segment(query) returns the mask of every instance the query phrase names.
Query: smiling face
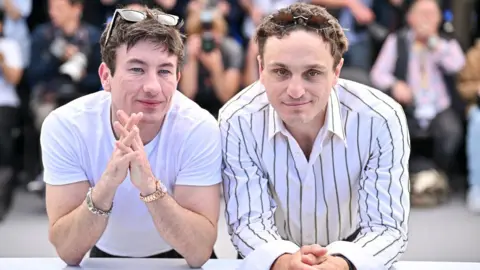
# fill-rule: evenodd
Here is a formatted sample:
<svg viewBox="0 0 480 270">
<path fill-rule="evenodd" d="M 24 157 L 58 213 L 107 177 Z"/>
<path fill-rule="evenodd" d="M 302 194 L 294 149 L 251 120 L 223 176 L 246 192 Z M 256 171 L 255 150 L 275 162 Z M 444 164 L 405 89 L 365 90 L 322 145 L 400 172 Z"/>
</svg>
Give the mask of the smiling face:
<svg viewBox="0 0 480 270">
<path fill-rule="evenodd" d="M 306 124 L 317 119 L 323 118 L 332 88 L 337 82 L 343 62 L 343 60 L 334 68 L 334 59 L 331 52 L 329 43 L 324 41 L 321 37 L 314 33 L 303 30 L 296 30 L 280 39 L 274 36 L 269 37 L 266 41 L 263 51 L 263 64 L 260 56 L 259 58 L 260 80 L 265 87 L 269 101 L 286 125 L 292 127 L 302 124 Z"/>
<path fill-rule="evenodd" d="M 416 0 L 412 6 L 408 14 L 407 19 L 410 26 L 414 31 L 420 38 L 427 38 L 437 32 L 441 22 L 441 12 L 437 2 L 434 0 Z"/>
<path fill-rule="evenodd" d="M 137 42 L 136 44 L 127 50 L 127 45 L 122 45 L 116 50 L 115 71 L 113 76 L 104 62 L 99 69 L 100 76 L 104 82 L 104 90 L 111 92 L 113 113 L 119 110 L 123 110 L 129 115 L 133 113 L 143 112 L 143 117 L 142 122 L 149 124 L 160 123 L 168 111 L 171 103 L 172 98 L 176 90 L 180 75 L 177 70 L 178 57 L 172 54 L 169 54 L 164 45 L 145 40 Z"/>
</svg>

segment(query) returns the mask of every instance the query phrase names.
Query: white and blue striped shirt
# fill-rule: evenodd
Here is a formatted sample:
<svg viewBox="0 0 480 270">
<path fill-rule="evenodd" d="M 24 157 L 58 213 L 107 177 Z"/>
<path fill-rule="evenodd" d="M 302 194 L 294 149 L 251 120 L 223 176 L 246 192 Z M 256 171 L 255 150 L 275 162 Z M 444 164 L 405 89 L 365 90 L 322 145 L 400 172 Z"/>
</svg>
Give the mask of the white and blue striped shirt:
<svg viewBox="0 0 480 270">
<path fill-rule="evenodd" d="M 410 208 L 408 163 L 410 152 L 410 142 L 404 113 L 400 105 L 381 92 L 358 83 L 340 79 L 330 96 L 325 123 L 314 144 L 310 157 L 306 158 L 296 141 L 285 128 L 282 121 L 268 101 L 263 84 L 257 82 L 246 88 L 230 100 L 220 111 L 219 120 L 223 143 L 223 179 L 226 204 L 226 217 L 232 241 L 239 253 L 245 257 L 243 269 L 269 269 L 276 258 L 285 253 L 294 253 L 302 246 L 316 243 L 327 247 L 330 254 L 342 254 L 350 260 L 358 270 L 386 269 L 397 261 L 408 245 L 407 227 Z M 357 231 L 359 232 L 353 242 L 342 241 Z"/>
</svg>

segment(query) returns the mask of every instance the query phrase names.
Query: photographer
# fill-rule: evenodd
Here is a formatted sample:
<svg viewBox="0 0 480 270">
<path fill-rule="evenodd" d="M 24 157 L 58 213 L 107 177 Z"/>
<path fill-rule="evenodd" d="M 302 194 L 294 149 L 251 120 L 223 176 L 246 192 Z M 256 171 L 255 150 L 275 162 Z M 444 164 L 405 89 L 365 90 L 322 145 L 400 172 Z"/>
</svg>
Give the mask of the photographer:
<svg viewBox="0 0 480 270">
<path fill-rule="evenodd" d="M 32 9 L 32 0 L 0 0 L 0 8 L 5 14 L 3 30 L 4 36 L 11 39 L 16 40 L 19 45 L 21 49 L 23 67 L 28 66 L 30 55 L 30 35 L 26 19 L 30 16 Z"/>
<path fill-rule="evenodd" d="M 97 70 L 100 60 L 98 41 L 100 37 L 100 30 L 90 25 L 81 22 L 83 7 L 83 0 L 50 0 L 48 8 L 51 22 L 38 26 L 32 36 L 32 45 L 31 64 L 27 72 L 30 84 L 33 88 L 33 94 L 32 109 L 38 129 L 47 114 L 56 107 L 79 96 L 96 91 L 101 87 L 97 74 Z"/>
<path fill-rule="evenodd" d="M 13 191 L 13 172 L 12 163 L 14 152 L 13 146 L 14 140 L 12 132 L 16 124 L 17 116 L 17 108 L 21 104 L 15 88 L 22 76 L 22 57 L 20 45 L 14 40 L 3 36 L 3 24 L 5 13 L 0 10 L 0 220 L 2 220 L 10 205 Z"/>
<path fill-rule="evenodd" d="M 189 15 L 186 22 L 187 42 L 186 62 L 184 67 L 180 84 L 180 90 L 188 97 L 215 116 L 217 115 L 220 108 L 224 103 L 238 92 L 240 84 L 240 71 L 242 67 L 243 53 L 240 45 L 234 40 L 226 35 L 228 27 L 226 22 L 221 14 L 215 10 L 206 9 L 200 12 L 192 11 Z"/>
</svg>

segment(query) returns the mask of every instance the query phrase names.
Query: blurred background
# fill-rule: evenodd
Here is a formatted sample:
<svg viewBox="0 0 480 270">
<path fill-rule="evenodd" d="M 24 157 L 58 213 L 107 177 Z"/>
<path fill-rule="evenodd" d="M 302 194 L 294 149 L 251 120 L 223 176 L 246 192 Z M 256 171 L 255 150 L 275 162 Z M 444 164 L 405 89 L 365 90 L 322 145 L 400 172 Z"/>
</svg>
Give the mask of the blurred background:
<svg viewBox="0 0 480 270">
<path fill-rule="evenodd" d="M 44 190 L 39 143 L 39 130 L 43 120 L 52 110 L 80 96 L 101 90 L 97 70 L 101 60 L 98 41 L 105 26 L 118 6 L 142 10 L 143 6 L 156 7 L 184 18 L 186 22 L 182 30 L 186 35 L 186 58 L 179 90 L 215 116 L 222 105 L 240 90 L 259 78 L 256 57 L 258 50 L 251 38 L 259 21 L 271 12 L 295 2 L 295 0 L 20 0 L 0 0 L 0 257 L 52 257 L 57 255 L 48 241 L 48 223 L 45 211 Z M 350 43 L 341 77 L 354 80 L 382 90 L 404 106 L 410 130 L 412 153 L 410 164 L 412 191 L 412 211 L 410 219 L 409 246 L 403 260 L 454 261 L 480 262 L 480 110 L 480 44 L 476 40 L 480 35 L 479 19 L 480 0 L 416 0 L 422 2 L 410 9 L 415 0 L 311 0 L 315 4 L 327 7 L 345 29 Z M 216 249 L 217 255 L 222 258 L 236 258 L 236 253 L 230 243 L 222 212 Z"/>
</svg>

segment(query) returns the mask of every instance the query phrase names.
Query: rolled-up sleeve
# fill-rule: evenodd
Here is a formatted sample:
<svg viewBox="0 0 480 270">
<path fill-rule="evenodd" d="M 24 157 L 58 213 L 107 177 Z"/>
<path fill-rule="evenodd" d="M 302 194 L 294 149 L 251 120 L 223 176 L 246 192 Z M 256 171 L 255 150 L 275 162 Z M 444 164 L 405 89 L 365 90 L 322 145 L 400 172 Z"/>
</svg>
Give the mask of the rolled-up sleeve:
<svg viewBox="0 0 480 270">
<path fill-rule="evenodd" d="M 407 227 L 410 209 L 408 161 L 410 154 L 410 144 L 404 112 L 397 106 L 394 114 L 390 116 L 384 116 L 383 124 L 379 124 L 374 130 L 377 134 L 376 139 L 372 140 L 370 157 L 364 173 L 360 179 L 359 204 L 360 233 L 353 242 L 336 241 L 327 247 L 330 254 L 341 254 L 348 258 L 355 266 L 359 270 L 388 269 L 395 263 L 406 250 L 408 239 L 407 235 L 408 227 Z"/>
<path fill-rule="evenodd" d="M 220 121 L 223 155 L 223 164 L 222 173 L 228 230 L 233 244 L 242 257 L 245 257 L 241 269 L 263 270 L 269 269 L 278 256 L 288 253 L 294 253 L 300 249 L 297 245 L 281 238 L 274 223 L 274 213 L 277 206 L 269 191 L 269 182 L 259 165 L 259 161 L 255 153 L 255 142 L 247 122 L 241 118 L 233 118 L 226 121 Z"/>
</svg>

